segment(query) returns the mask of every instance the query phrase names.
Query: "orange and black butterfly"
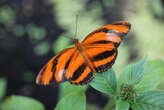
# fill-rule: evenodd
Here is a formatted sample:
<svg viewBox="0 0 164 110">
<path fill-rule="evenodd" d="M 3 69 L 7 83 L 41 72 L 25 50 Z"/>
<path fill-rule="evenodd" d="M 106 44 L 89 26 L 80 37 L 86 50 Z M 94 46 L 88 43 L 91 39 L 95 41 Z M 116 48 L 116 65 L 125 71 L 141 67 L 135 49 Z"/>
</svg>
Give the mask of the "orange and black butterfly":
<svg viewBox="0 0 164 110">
<path fill-rule="evenodd" d="M 81 85 L 86 84 L 94 78 L 94 77 L 93 73 L 96 72 L 101 73 L 108 70 L 110 68 L 111 68 L 114 63 L 117 56 L 117 49 L 124 37 L 129 31 L 131 26 L 130 22 L 126 21 L 118 21 L 120 22 L 115 22 L 111 24 L 109 24 L 98 29 L 89 34 L 81 43 L 77 40 L 79 39 L 74 39 L 75 46 L 71 48 L 65 49 L 52 58 L 41 70 L 38 75 L 36 79 L 36 83 L 39 84 L 48 85 L 52 82 L 59 82 L 68 81 L 72 84 Z"/>
</svg>

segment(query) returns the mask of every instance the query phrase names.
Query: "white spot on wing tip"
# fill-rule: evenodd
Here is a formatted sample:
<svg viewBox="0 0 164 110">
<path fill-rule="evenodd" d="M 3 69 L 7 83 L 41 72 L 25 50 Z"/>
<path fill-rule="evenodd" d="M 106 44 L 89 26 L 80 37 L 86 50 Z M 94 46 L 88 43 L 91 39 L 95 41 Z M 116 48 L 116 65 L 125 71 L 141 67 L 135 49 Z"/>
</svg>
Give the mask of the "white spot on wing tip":
<svg viewBox="0 0 164 110">
<path fill-rule="evenodd" d="M 116 38 L 114 33 L 107 33 L 107 37 L 110 41 L 117 42 L 119 40 L 120 40 L 117 36 Z"/>
</svg>

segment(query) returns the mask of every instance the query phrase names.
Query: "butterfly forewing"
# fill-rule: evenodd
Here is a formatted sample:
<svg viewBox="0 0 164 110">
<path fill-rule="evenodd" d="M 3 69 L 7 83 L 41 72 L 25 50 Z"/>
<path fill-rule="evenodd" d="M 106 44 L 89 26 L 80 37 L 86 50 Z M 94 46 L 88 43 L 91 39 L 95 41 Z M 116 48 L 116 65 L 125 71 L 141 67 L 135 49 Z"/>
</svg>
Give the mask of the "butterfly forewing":
<svg viewBox="0 0 164 110">
<path fill-rule="evenodd" d="M 112 66 L 114 63 L 117 56 L 117 49 L 119 45 L 123 39 L 123 38 L 129 31 L 130 27 L 130 23 L 127 21 L 119 21 L 121 22 L 116 22 L 102 27 L 89 34 L 83 41 L 82 44 L 84 44 L 86 48 L 87 55 L 89 56 L 92 61 L 93 66 L 94 65 L 96 72 L 98 72 L 100 73 L 105 71 L 112 67 Z"/>
<path fill-rule="evenodd" d="M 111 24 L 109 24 L 98 29 L 89 34 L 83 41 L 82 43 L 86 45 L 99 44 L 103 44 L 104 46 L 110 44 L 108 43 L 113 43 L 116 47 L 119 46 L 120 43 L 123 38 L 129 31 L 131 26 L 129 22 L 127 21 L 118 21 L 120 22 L 115 22 Z"/>
</svg>

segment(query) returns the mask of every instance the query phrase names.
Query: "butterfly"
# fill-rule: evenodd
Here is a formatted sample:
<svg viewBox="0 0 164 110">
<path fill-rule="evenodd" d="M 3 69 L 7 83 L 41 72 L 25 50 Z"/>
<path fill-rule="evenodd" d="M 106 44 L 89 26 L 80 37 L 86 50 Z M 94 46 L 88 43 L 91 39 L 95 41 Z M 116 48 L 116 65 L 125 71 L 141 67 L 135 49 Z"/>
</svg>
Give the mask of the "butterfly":
<svg viewBox="0 0 164 110">
<path fill-rule="evenodd" d="M 92 32 L 81 42 L 78 41 L 78 39 L 74 39 L 74 42 L 75 46 L 74 47 L 65 49 L 52 58 L 41 70 L 37 76 L 36 81 L 37 84 L 49 85 L 52 82 L 59 82 L 68 81 L 72 84 L 79 85 L 83 85 L 89 83 L 94 77 L 94 72 L 101 73 L 106 71 L 111 68 L 114 63 L 118 53 L 117 49 L 124 37 L 129 31 L 131 26 L 130 22 L 126 21 L 116 21 L 118 22 L 114 22 L 111 24 L 106 25 Z"/>
</svg>

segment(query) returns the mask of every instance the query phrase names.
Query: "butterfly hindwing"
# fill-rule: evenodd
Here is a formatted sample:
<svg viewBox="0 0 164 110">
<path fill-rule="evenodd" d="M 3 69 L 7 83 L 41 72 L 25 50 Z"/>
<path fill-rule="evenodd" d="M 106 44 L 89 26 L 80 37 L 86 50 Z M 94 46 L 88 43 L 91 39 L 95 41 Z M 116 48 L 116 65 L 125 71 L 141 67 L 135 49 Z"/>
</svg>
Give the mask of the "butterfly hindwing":
<svg viewBox="0 0 164 110">
<path fill-rule="evenodd" d="M 111 68 L 114 63 L 117 56 L 117 47 L 116 49 L 112 43 L 111 42 L 111 46 L 109 47 L 104 47 L 106 46 L 102 47 L 97 46 L 93 47 L 95 46 L 90 46 L 86 47 L 86 52 L 88 56 L 88 58 L 89 56 L 91 60 L 93 65 L 94 65 L 96 72 L 102 73 L 103 72 L 110 68 Z"/>
<path fill-rule="evenodd" d="M 78 85 L 81 85 L 86 84 L 93 79 L 93 74 L 91 70 L 86 63 L 86 62 L 83 56 L 77 51 L 76 51 L 72 57 L 71 57 L 69 62 L 68 64 L 68 68 L 66 72 L 66 75 L 65 76 L 68 81 L 70 81 L 70 83 Z"/>
</svg>

